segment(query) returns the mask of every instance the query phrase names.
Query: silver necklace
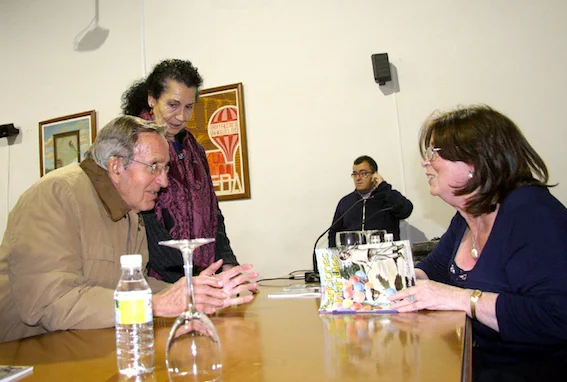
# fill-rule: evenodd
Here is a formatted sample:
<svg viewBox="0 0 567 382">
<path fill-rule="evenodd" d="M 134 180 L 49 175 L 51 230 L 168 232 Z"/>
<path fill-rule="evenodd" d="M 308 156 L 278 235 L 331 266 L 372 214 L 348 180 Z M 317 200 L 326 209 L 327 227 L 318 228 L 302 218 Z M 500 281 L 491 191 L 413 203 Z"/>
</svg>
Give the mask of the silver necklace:
<svg viewBox="0 0 567 382">
<path fill-rule="evenodd" d="M 471 256 L 476 260 L 477 260 L 479 256 L 478 251 L 476 245 L 476 241 L 473 235 L 472 237 L 473 243 L 471 252 Z"/>
<path fill-rule="evenodd" d="M 476 235 L 473 235 L 472 229 L 471 231 L 472 245 L 471 255 L 476 261 L 479 257 L 479 252 L 477 248 L 477 242 L 476 244 L 478 234 L 479 232 L 478 218 L 476 219 L 477 225 L 477 231 Z"/>
</svg>

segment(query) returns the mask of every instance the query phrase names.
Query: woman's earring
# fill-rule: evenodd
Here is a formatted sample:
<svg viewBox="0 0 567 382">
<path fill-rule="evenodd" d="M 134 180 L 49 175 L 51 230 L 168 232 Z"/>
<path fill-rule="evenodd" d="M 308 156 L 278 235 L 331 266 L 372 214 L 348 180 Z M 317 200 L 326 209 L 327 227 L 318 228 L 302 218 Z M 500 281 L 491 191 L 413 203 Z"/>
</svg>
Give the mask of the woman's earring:
<svg viewBox="0 0 567 382">
<path fill-rule="evenodd" d="M 475 173 L 471 170 L 469 170 L 468 177 L 470 179 L 472 179 L 474 174 Z"/>
</svg>

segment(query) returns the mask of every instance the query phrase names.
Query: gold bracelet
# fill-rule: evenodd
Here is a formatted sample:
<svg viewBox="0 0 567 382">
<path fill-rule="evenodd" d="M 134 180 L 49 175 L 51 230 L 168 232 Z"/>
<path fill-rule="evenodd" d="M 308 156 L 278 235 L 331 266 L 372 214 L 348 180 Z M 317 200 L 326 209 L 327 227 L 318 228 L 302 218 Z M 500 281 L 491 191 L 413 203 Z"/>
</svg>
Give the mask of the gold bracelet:
<svg viewBox="0 0 567 382">
<path fill-rule="evenodd" d="M 470 299 L 470 303 L 471 317 L 473 320 L 476 319 L 476 305 L 483 292 L 479 290 L 474 290 L 471 295 Z"/>
</svg>

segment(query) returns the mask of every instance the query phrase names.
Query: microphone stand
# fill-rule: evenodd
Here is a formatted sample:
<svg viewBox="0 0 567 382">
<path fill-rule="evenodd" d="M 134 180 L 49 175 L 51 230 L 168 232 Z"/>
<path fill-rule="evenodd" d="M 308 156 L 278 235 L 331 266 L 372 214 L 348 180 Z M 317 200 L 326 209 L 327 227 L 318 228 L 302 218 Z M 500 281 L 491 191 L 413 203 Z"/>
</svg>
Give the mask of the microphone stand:
<svg viewBox="0 0 567 382">
<path fill-rule="evenodd" d="M 375 212 L 369 217 L 365 219 L 365 221 L 369 221 L 374 217 L 381 213 L 398 209 L 399 205 L 397 203 L 396 205 L 390 206 Z"/>
<path fill-rule="evenodd" d="M 315 242 L 313 249 L 312 259 L 313 263 L 313 272 L 305 272 L 305 282 L 320 282 L 320 278 L 318 270 L 317 259 L 315 250 L 318 243 L 321 238 L 329 231 L 347 214 L 356 206 L 360 203 L 366 200 L 370 200 L 374 198 L 373 195 L 365 199 L 363 198 L 358 200 L 353 204 L 342 214 L 319 236 Z"/>
</svg>

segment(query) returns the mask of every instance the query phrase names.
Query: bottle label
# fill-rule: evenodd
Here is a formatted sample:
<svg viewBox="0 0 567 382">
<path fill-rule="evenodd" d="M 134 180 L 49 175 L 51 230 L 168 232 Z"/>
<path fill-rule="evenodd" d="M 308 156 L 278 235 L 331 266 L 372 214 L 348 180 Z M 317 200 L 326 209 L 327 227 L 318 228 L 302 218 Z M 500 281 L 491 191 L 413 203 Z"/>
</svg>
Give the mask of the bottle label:
<svg viewBox="0 0 567 382">
<path fill-rule="evenodd" d="M 115 293 L 115 318 L 116 324 L 128 325 L 135 324 L 142 324 L 150 322 L 153 320 L 152 307 L 152 295 L 147 291 L 128 291 L 130 292 Z"/>
</svg>

